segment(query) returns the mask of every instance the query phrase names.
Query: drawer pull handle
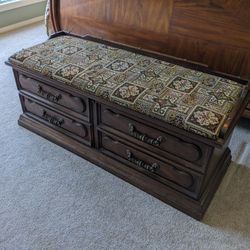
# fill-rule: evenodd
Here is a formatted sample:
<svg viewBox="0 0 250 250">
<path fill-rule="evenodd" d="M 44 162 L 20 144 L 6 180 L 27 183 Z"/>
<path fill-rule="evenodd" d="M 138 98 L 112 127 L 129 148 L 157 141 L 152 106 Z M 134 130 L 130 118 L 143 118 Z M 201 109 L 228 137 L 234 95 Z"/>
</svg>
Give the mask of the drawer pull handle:
<svg viewBox="0 0 250 250">
<path fill-rule="evenodd" d="M 61 94 L 55 95 L 51 93 L 44 90 L 41 85 L 38 85 L 38 93 L 44 97 L 48 100 L 54 102 L 58 102 L 62 97 L 62 95 Z"/>
<path fill-rule="evenodd" d="M 159 171 L 160 167 L 159 164 L 155 163 L 151 164 L 153 165 L 148 164 L 143 161 L 136 158 L 135 157 L 131 151 L 129 150 L 126 151 L 128 159 L 128 160 L 136 165 L 137 167 L 142 168 L 149 171 L 150 172 L 155 173 L 158 169 Z"/>
<path fill-rule="evenodd" d="M 129 130 L 128 130 L 130 135 L 139 140 L 148 144 L 159 147 L 160 145 L 163 141 L 163 137 L 161 136 L 160 136 L 157 138 L 156 139 L 148 137 L 146 134 L 143 134 L 137 131 L 135 126 L 133 124 L 129 123 Z"/>
<path fill-rule="evenodd" d="M 60 127 L 63 125 L 64 121 L 64 119 L 60 118 L 62 119 L 59 119 L 48 114 L 46 110 L 43 110 L 43 115 L 42 115 L 45 120 L 54 125 Z"/>
</svg>

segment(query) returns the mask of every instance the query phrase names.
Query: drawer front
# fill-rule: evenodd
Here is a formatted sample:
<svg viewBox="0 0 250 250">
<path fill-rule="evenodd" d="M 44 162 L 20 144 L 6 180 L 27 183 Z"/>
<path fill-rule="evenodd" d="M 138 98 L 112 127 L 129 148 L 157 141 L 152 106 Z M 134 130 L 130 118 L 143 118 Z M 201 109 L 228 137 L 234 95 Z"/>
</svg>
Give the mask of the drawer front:
<svg viewBox="0 0 250 250">
<path fill-rule="evenodd" d="M 193 196 L 194 198 L 198 193 L 198 189 L 200 185 L 202 176 L 192 171 L 192 173 L 183 170 L 177 167 L 176 164 L 164 162 L 148 154 L 146 154 L 137 149 L 133 147 L 129 146 L 123 142 L 121 142 L 119 138 L 113 135 L 107 134 L 99 131 L 100 135 L 100 139 L 101 143 L 100 150 L 104 153 L 114 157 L 115 158 L 123 161 L 127 164 L 148 175 L 166 184 L 170 185 L 183 192 Z"/>
<path fill-rule="evenodd" d="M 141 143 L 145 148 L 149 148 L 151 146 L 152 150 L 153 150 L 164 156 L 166 152 L 176 157 L 178 162 L 178 158 L 201 166 L 207 156 L 208 152 L 208 148 L 200 143 L 195 144 L 185 139 L 169 134 L 163 132 L 136 121 L 130 118 L 112 110 L 102 105 L 101 110 L 101 123 L 106 125 L 110 128 L 112 128 L 128 135 L 136 141 Z"/>
<path fill-rule="evenodd" d="M 24 112 L 29 114 L 35 115 L 35 117 L 42 119 L 45 123 L 60 131 L 68 133 L 68 134 L 77 135 L 81 141 L 85 141 L 90 142 L 91 140 L 91 132 L 90 125 L 86 123 L 79 122 L 73 119 L 60 114 L 45 107 L 37 103 L 32 100 L 27 98 L 28 97 L 21 96 L 22 102 L 23 102 Z"/>
<path fill-rule="evenodd" d="M 88 102 L 87 98 L 85 99 L 78 97 L 74 96 L 70 94 L 47 85 L 41 82 L 34 79 L 28 77 L 22 74 L 19 74 L 19 82 L 22 89 L 28 91 L 45 99 L 51 102 L 59 105 L 81 114 L 85 116 L 88 116 Z"/>
</svg>

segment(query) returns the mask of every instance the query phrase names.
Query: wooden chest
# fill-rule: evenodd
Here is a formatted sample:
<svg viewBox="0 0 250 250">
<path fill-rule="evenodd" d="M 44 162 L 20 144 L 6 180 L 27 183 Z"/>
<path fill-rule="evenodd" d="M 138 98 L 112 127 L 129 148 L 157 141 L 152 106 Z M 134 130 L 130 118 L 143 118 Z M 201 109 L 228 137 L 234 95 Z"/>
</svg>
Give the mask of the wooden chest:
<svg viewBox="0 0 250 250">
<path fill-rule="evenodd" d="M 36 75 L 26 70 L 13 65 L 14 73 L 23 110 L 19 120 L 20 125 L 83 157 L 156 197 L 197 219 L 201 219 L 221 180 L 231 160 L 230 151 L 227 147 L 231 132 L 226 133 L 225 140 L 215 141 L 187 132 L 133 111 L 127 109 L 94 96 L 83 94 L 71 87 L 40 75 Z M 232 120 L 238 119 L 235 115 Z"/>
</svg>

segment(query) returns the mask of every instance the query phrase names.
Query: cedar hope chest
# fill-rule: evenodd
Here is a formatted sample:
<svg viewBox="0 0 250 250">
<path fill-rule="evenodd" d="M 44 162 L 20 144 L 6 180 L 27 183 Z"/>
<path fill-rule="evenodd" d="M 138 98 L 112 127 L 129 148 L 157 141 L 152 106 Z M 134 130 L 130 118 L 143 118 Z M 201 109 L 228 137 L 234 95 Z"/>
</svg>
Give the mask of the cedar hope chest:
<svg viewBox="0 0 250 250">
<path fill-rule="evenodd" d="M 230 151 L 227 147 L 235 125 L 247 106 L 249 99 L 249 81 L 229 73 L 240 72 L 244 77 L 249 73 L 247 65 L 242 68 L 231 66 L 231 60 L 236 57 L 232 46 L 239 46 L 239 52 L 247 49 L 245 45 L 249 37 L 240 39 L 241 31 L 229 41 L 220 36 L 217 30 L 210 31 L 215 21 L 222 30 L 226 27 L 222 20 L 228 21 L 228 15 L 224 14 L 221 7 L 230 9 L 233 17 L 236 6 L 244 13 L 244 8 L 233 3 L 223 6 L 211 5 L 204 1 L 193 1 L 192 5 L 182 1 L 96 1 L 72 1 L 72 6 L 67 6 L 67 1 L 51 1 L 50 6 L 51 23 L 55 32 L 45 43 L 20 51 L 10 57 L 7 64 L 12 65 L 24 113 L 19 118 L 20 125 L 93 162 L 99 166 L 197 219 L 202 218 L 231 160 Z M 224 72 L 219 73 L 203 63 L 211 62 L 210 57 L 214 60 L 216 68 Z M 215 17 L 209 23 L 202 25 L 204 14 Z M 200 26 L 209 31 L 198 35 Z M 230 28 L 233 35 L 238 26 L 234 24 Z M 192 37 L 184 31 L 190 29 L 193 33 Z M 211 12 L 208 7 L 215 8 L 218 12 Z M 225 41 L 225 53 L 220 50 Z M 200 20 L 199 26 L 193 19 Z M 198 12 L 194 17 L 193 10 Z M 62 31 L 70 31 L 78 35 Z"/>
</svg>

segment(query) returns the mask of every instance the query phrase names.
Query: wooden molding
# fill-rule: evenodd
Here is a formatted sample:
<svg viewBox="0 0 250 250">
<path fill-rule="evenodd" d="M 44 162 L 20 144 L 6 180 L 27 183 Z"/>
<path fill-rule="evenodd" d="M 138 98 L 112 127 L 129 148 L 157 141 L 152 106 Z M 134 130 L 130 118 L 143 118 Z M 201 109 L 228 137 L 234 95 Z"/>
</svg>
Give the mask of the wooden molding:
<svg viewBox="0 0 250 250">
<path fill-rule="evenodd" d="M 0 13 L 3 12 L 11 10 L 18 8 L 23 7 L 34 4 L 42 2 L 44 2 L 47 0 L 17 0 L 15 1 L 14 1 L 3 3 L 0 4 Z"/>
<path fill-rule="evenodd" d="M 44 20 L 44 16 L 41 16 L 37 17 L 30 19 L 20 22 L 14 24 L 1 28 L 0 29 L 0 34 L 8 32 L 25 26 L 35 23 L 39 22 Z"/>
</svg>

